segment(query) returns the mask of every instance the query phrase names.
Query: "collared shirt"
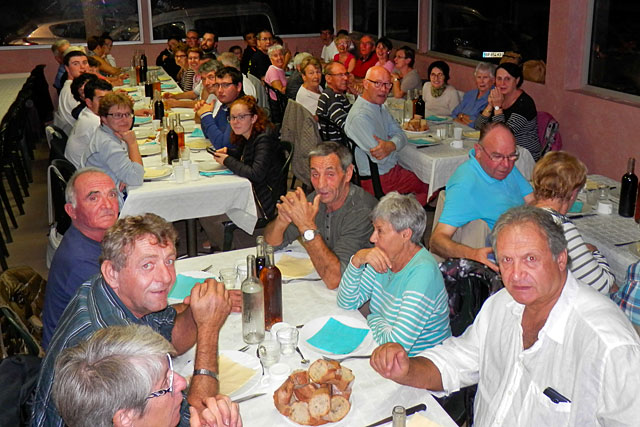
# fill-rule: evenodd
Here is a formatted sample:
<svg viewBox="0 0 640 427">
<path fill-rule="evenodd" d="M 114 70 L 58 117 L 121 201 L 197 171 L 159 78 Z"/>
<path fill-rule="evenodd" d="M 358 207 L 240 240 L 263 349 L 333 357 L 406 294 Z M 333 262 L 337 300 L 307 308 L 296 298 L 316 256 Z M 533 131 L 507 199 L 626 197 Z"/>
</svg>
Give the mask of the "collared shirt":
<svg viewBox="0 0 640 427">
<path fill-rule="evenodd" d="M 462 336 L 448 339 L 440 346 L 425 351 L 420 354 L 432 360 L 440 371 L 445 392 L 450 393 L 462 387 L 478 383 L 478 390 L 475 400 L 475 425 L 479 427 L 488 426 L 580 426 L 637 425 L 640 412 L 640 339 L 622 313 L 604 296 L 577 280 L 569 273 L 560 297 L 552 309 L 533 346 L 523 350 L 521 321 L 525 306 L 517 303 L 504 288 L 486 301 L 474 322 Z M 549 386 L 571 402 L 554 403 L 542 392 Z"/>
<path fill-rule="evenodd" d="M 332 88 L 327 87 L 320 96 L 316 112 L 316 116 L 330 120 L 342 128 L 343 128 L 349 111 L 352 106 L 344 94 L 335 92 Z M 328 126 L 320 121 L 321 133 L 323 140 L 342 141 L 342 136 L 340 132 L 332 126 Z"/>
<path fill-rule="evenodd" d="M 312 115 L 315 115 L 317 110 L 319 99 L 323 89 L 320 85 L 319 87 L 320 93 L 316 93 L 311 91 L 302 86 L 301 85 L 296 95 L 295 101 L 299 103 L 305 107 Z"/>
<path fill-rule="evenodd" d="M 452 110 L 451 116 L 455 118 L 461 113 L 469 116 L 472 123 L 474 123 L 477 117 L 488 104 L 488 97 L 490 93 L 489 89 L 482 97 L 478 98 L 479 89 L 474 89 L 465 93 L 459 104 Z"/>
<path fill-rule="evenodd" d="M 57 355 L 63 350 L 74 346 L 86 339 L 96 331 L 103 328 L 111 326 L 135 324 L 147 325 L 170 341 L 176 315 L 175 308 L 168 307 L 161 311 L 149 314 L 141 318 L 137 318 L 122 302 L 100 275 L 80 286 L 78 290 L 61 317 L 42 364 L 35 396 L 32 412 L 31 426 L 53 426 L 60 427 L 64 424 L 54 404 L 51 393 L 54 376 L 54 366 Z M 181 425 L 188 425 L 188 406 L 184 398 L 181 410 Z"/>
<path fill-rule="evenodd" d="M 361 58 L 356 59 L 356 63 L 352 73 L 356 78 L 365 78 L 366 73 L 368 69 L 374 66 L 378 60 L 377 55 L 373 51 L 370 56 L 365 60 Z"/>
<path fill-rule="evenodd" d="M 640 262 L 635 263 L 630 265 L 627 270 L 627 276 L 624 284 L 617 292 L 610 295 L 611 299 L 618 305 L 635 326 L 640 326 Z"/>
<path fill-rule="evenodd" d="M 59 95 L 58 108 L 54 116 L 54 124 L 63 130 L 68 136 L 76 120 L 73 117 L 71 113 L 74 108 L 80 103 L 75 100 L 71 91 L 71 86 L 72 80 L 66 80 L 64 83 Z"/>
<path fill-rule="evenodd" d="M 339 53 L 339 52 L 335 43 L 335 40 L 332 40 L 328 45 L 324 45 L 321 52 L 321 59 L 326 63 L 332 62 L 335 55 Z"/>
<path fill-rule="evenodd" d="M 477 219 L 483 219 L 491 230 L 499 216 L 510 208 L 524 204 L 524 197 L 533 191 L 532 187 L 515 166 L 507 177 L 501 181 L 489 176 L 475 158 L 475 148 L 469 152 L 469 159 L 458 167 L 447 183 L 445 203 L 439 222 L 453 226 L 459 227 Z"/>
<path fill-rule="evenodd" d="M 91 140 L 101 124 L 99 117 L 88 108 L 82 109 L 82 111 L 73 127 L 68 139 L 64 154 L 65 158 L 71 162 L 76 168 L 80 168 L 83 154 L 88 148 Z"/>
<path fill-rule="evenodd" d="M 384 105 L 379 105 L 370 102 L 359 96 L 351 108 L 345 123 L 345 132 L 357 145 L 355 156 L 360 175 L 371 175 L 367 155 L 374 162 L 378 164 L 379 174 L 383 175 L 391 170 L 398 163 L 397 154 L 408 142 L 406 135 Z M 370 150 L 380 144 L 374 139 L 373 134 L 384 140 L 391 140 L 397 148 L 387 156 L 380 160 L 373 158 L 370 154 Z"/>
</svg>

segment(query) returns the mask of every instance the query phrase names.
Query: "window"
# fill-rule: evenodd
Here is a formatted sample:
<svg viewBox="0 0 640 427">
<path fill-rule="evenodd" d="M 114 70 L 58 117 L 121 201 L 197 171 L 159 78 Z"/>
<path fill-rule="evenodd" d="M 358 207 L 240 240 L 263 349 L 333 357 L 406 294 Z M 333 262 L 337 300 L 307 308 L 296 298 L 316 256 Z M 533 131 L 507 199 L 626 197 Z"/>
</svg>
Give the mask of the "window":
<svg viewBox="0 0 640 427">
<path fill-rule="evenodd" d="M 595 0 L 594 5 L 592 33 L 590 48 L 590 55 L 588 79 L 588 84 L 612 90 L 640 96 L 640 72 L 640 27 L 637 22 L 640 11 L 640 3 L 634 1 L 620 0 Z"/>
<path fill-rule="evenodd" d="M 275 35 L 298 34 L 318 34 L 322 25 L 327 22 L 331 25 L 333 21 L 333 0 L 312 0 L 308 1 L 290 0 L 244 1 L 219 1 L 183 0 L 175 3 L 157 2 L 152 6 L 153 40 L 165 39 L 170 36 L 184 37 L 185 30 L 196 29 L 201 36 L 205 31 L 212 31 L 219 37 L 240 37 L 247 31 L 258 31 L 262 29 L 270 29 Z M 177 3 L 180 7 L 176 8 Z"/>
<path fill-rule="evenodd" d="M 390 39 L 410 43 L 417 43 L 418 21 L 418 0 L 353 0 L 352 5 L 352 27 L 353 31 L 381 36 L 385 36 Z M 380 30 L 379 23 L 382 18 L 383 25 Z"/>
<path fill-rule="evenodd" d="M 539 59 L 546 61 L 547 42 L 549 19 L 549 0 L 532 1 L 528 0 L 496 0 L 489 2 L 474 0 L 464 0 L 454 3 L 444 0 L 432 0 L 430 50 L 467 58 L 498 62 L 503 52 L 514 51 L 522 55 L 522 60 Z M 491 58 L 491 53 L 495 53 L 497 57 Z"/>
<path fill-rule="evenodd" d="M 11 7 L 3 10 L 4 18 L 0 24 L 0 45 L 32 45 L 41 44 L 50 45 L 58 39 L 67 39 L 73 44 L 86 42 L 87 38 L 91 36 L 97 36 L 105 32 L 109 32 L 114 41 L 139 40 L 138 0 L 123 0 L 103 2 L 89 1 L 64 1 L 26 0 L 12 3 Z M 84 28 L 90 28 L 89 32 Z"/>
</svg>

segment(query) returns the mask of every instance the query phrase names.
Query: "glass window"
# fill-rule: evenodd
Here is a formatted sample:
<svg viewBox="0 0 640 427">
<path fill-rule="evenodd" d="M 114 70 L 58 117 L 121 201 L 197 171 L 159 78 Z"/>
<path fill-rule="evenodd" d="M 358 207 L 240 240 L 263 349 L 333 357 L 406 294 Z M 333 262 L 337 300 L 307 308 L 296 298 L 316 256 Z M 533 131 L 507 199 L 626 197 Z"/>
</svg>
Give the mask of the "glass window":
<svg viewBox="0 0 640 427">
<path fill-rule="evenodd" d="M 4 8 L 3 13 L 5 19 L 0 20 L 0 44 L 7 45 L 30 45 L 41 44 L 50 45 L 58 39 L 67 39 L 73 44 L 86 43 L 87 37 L 96 36 L 108 31 L 115 41 L 139 40 L 139 23 L 138 0 L 100 1 L 65 1 L 63 7 L 60 3 L 41 0 L 27 0 L 12 3 L 11 8 Z"/>
<path fill-rule="evenodd" d="M 549 0 L 532 1 L 528 0 L 495 0 L 490 2 L 475 0 L 461 0 L 455 3 L 444 0 L 432 0 L 431 27 L 431 43 L 430 50 L 473 59 L 498 62 L 503 52 L 512 51 L 519 53 L 522 57 L 522 61 L 546 59 L 549 18 Z"/>
<path fill-rule="evenodd" d="M 417 43 L 418 16 L 418 0 L 386 0 L 384 10 L 384 22 L 383 35 L 390 39 L 412 43 Z"/>
<path fill-rule="evenodd" d="M 604 88 L 640 96 L 640 27 L 638 23 L 638 17 L 640 13 L 640 3 L 635 1 L 621 0 L 594 0 L 594 7 L 589 69 L 588 84 Z"/>
<path fill-rule="evenodd" d="M 179 9 L 175 7 L 177 3 L 158 2 L 152 5 L 153 39 L 166 39 L 172 30 L 180 29 L 180 34 L 184 35 L 181 30 L 195 29 L 202 35 L 205 30 L 214 32 L 218 37 L 240 37 L 247 31 L 258 31 L 262 29 L 270 29 L 275 35 L 300 34 L 318 34 L 323 23 L 333 23 L 333 0 L 314 0 L 304 1 L 294 0 L 236 1 L 231 3 L 227 0 L 221 1 L 181 0 Z"/>
<path fill-rule="evenodd" d="M 378 0 L 352 0 L 352 17 L 353 21 L 352 26 L 353 31 L 377 35 L 378 31 L 379 12 L 378 5 Z"/>
</svg>

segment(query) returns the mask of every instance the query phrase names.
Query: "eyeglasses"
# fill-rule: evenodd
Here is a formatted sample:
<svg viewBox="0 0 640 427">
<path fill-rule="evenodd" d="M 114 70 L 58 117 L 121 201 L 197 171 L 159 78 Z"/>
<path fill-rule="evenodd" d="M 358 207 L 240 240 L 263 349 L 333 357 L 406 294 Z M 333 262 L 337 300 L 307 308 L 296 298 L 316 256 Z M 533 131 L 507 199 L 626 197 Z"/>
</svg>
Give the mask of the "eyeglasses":
<svg viewBox="0 0 640 427">
<path fill-rule="evenodd" d="M 242 114 L 234 116 L 235 115 L 231 115 L 228 117 L 228 121 L 230 122 L 235 121 L 242 121 L 248 117 L 254 115 L 250 113 L 245 113 L 247 114 Z"/>
<path fill-rule="evenodd" d="M 132 117 L 134 115 L 131 113 L 107 113 L 107 116 L 111 116 L 115 118 L 116 119 L 121 119 L 125 118 L 127 119 Z"/>
<path fill-rule="evenodd" d="M 373 84 L 376 89 L 380 89 L 383 87 L 388 90 L 389 90 L 393 87 L 393 83 L 389 82 L 388 83 L 379 81 L 374 81 L 369 79 L 365 79 L 368 81 Z"/>
<path fill-rule="evenodd" d="M 175 55 L 175 58 L 185 58 L 188 56 L 184 54 L 181 55 Z"/>
<path fill-rule="evenodd" d="M 500 162 L 504 160 L 506 160 L 510 162 L 514 162 L 518 160 L 520 154 L 516 152 L 506 156 L 499 153 L 488 153 L 482 144 L 478 144 L 478 145 L 487 156 L 489 156 L 492 161 L 496 162 Z"/>
<path fill-rule="evenodd" d="M 404 56 L 396 55 L 395 58 L 398 59 L 405 59 L 408 57 Z"/>
<path fill-rule="evenodd" d="M 169 379 L 169 387 L 165 389 L 163 389 L 150 393 L 145 399 L 149 399 L 162 396 L 168 393 L 172 393 L 173 391 L 173 383 L 174 373 L 172 361 L 170 354 L 167 353 L 168 363 L 170 376 Z"/>
<path fill-rule="evenodd" d="M 217 91 L 220 87 L 221 88 L 224 90 L 228 89 L 230 86 L 235 85 L 231 82 L 224 82 L 222 83 L 216 83 L 213 85 L 213 89 Z"/>
<path fill-rule="evenodd" d="M 444 74 L 442 73 L 431 73 L 430 76 L 430 78 L 434 78 L 439 79 L 444 78 Z"/>
</svg>

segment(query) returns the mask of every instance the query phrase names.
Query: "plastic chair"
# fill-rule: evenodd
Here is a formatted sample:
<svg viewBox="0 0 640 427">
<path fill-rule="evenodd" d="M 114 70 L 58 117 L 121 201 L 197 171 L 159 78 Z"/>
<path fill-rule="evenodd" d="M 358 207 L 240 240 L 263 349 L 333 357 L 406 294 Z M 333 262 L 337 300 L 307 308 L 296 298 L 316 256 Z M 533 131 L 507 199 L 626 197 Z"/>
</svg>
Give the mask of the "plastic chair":
<svg viewBox="0 0 640 427">
<path fill-rule="evenodd" d="M 64 208 L 66 202 L 65 197 L 65 190 L 68 181 L 76 169 L 70 162 L 65 159 L 54 159 L 48 169 L 48 187 L 49 209 L 49 221 L 51 228 L 56 230 L 60 235 L 64 234 L 71 224 L 71 220 Z"/>
<path fill-rule="evenodd" d="M 49 160 L 50 164 L 54 159 L 65 159 L 64 154 L 68 137 L 64 131 L 58 127 L 53 125 L 48 125 L 45 130 L 45 131 L 50 148 L 50 153 Z"/>
<path fill-rule="evenodd" d="M 267 93 L 269 102 L 270 110 L 270 121 L 277 125 L 281 124 L 284 118 L 285 111 L 287 107 L 288 99 L 285 94 L 282 93 L 264 81 L 263 83 Z M 273 100 L 271 97 L 272 92 L 275 96 L 277 100 Z"/>
</svg>

